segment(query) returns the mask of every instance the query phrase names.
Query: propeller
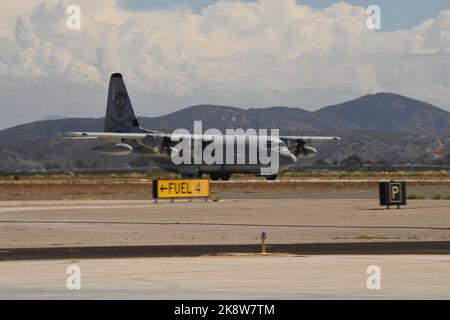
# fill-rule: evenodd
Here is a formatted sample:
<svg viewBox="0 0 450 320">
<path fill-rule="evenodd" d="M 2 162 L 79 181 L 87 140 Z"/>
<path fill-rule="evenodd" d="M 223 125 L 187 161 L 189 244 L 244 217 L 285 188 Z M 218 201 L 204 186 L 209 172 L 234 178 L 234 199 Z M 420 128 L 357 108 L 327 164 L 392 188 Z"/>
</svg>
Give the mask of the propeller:
<svg viewBox="0 0 450 320">
<path fill-rule="evenodd" d="M 161 144 L 163 148 L 167 148 L 171 146 L 171 139 L 168 137 L 164 137 L 162 140 L 162 144 Z"/>
<path fill-rule="evenodd" d="M 307 146 L 305 141 L 302 139 L 298 139 L 297 142 L 295 150 L 295 156 L 298 157 L 300 156 L 306 158 L 314 157 L 317 153 L 317 150 L 314 148 L 310 146 Z"/>
<path fill-rule="evenodd" d="M 305 154 L 306 152 L 306 147 L 305 149 L 306 142 L 304 140 L 300 139 L 299 140 L 298 138 L 296 147 L 295 151 L 296 155 L 300 154 L 301 153 Z"/>
<path fill-rule="evenodd" d="M 168 136 L 162 138 L 161 146 L 162 150 L 170 155 L 171 154 L 172 150 L 171 146 L 172 142 L 170 138 L 170 137 L 166 137 Z"/>
</svg>

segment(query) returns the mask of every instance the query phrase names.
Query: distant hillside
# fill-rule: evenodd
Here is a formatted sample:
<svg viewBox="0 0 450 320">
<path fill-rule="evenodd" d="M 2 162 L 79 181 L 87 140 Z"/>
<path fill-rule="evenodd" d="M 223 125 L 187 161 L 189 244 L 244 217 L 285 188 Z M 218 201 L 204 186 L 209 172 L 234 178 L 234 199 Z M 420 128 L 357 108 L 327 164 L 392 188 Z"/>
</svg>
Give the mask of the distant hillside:
<svg viewBox="0 0 450 320">
<path fill-rule="evenodd" d="M 235 107 L 208 105 L 193 106 L 164 116 L 150 118 L 146 117 L 139 117 L 142 126 L 151 129 L 170 131 L 177 128 L 191 129 L 195 120 L 202 120 L 205 128 L 217 128 L 223 130 L 229 128 L 279 128 L 282 134 L 335 134 L 344 137 L 343 141 L 319 145 L 319 155 L 316 160 L 335 162 L 354 154 L 359 155 L 362 159 L 371 161 L 408 162 L 432 162 L 436 140 L 433 136 L 450 136 L 450 113 L 427 103 L 390 93 L 380 93 L 365 96 L 355 100 L 328 107 L 312 112 L 298 108 L 280 107 L 243 109 Z M 57 167 L 69 168 L 74 166 L 83 167 L 91 167 L 143 165 L 148 163 L 135 156 L 118 158 L 99 155 L 88 150 L 99 143 L 94 141 L 84 142 L 65 141 L 59 138 L 60 134 L 70 131 L 103 131 L 103 118 L 71 118 L 69 119 L 48 120 L 21 125 L 0 131 L 0 171 L 24 170 Z"/>
<path fill-rule="evenodd" d="M 192 129 L 194 121 L 202 120 L 204 128 L 216 128 L 223 130 L 230 128 L 269 128 L 278 128 L 286 132 L 301 132 L 339 131 L 347 126 L 338 119 L 331 119 L 327 116 L 322 116 L 299 108 L 277 107 L 262 109 L 242 109 L 234 107 L 210 105 L 197 105 L 166 115 L 152 118 L 144 117 L 138 117 L 141 125 L 146 128 L 167 131 L 171 131 L 178 128 Z M 50 138 L 71 131 L 103 131 L 103 118 L 94 119 L 90 118 L 68 118 L 70 119 L 50 120 L 42 121 L 20 125 L 0 131 L 0 144 L 23 141 L 31 141 Z"/>
<path fill-rule="evenodd" d="M 312 112 L 297 108 L 281 107 L 241 109 L 236 107 L 208 105 L 193 106 L 170 114 L 153 118 L 139 117 L 142 126 L 153 129 L 168 130 L 179 128 L 191 129 L 194 120 L 202 120 L 205 128 L 211 127 L 220 129 L 233 128 L 278 128 L 283 132 L 293 133 L 312 132 L 341 132 L 358 131 L 397 132 L 421 134 L 450 135 L 450 112 L 420 101 L 394 94 L 385 93 L 364 96 L 355 100 L 331 106 Z M 25 124 L 0 131 L 0 143 L 9 143 L 17 141 L 30 141 L 49 138 L 68 131 L 103 131 L 103 118 L 94 119 L 90 118 L 71 118 L 69 119 L 48 120 Z"/>
<path fill-rule="evenodd" d="M 399 95 L 388 93 L 380 93 L 372 95 L 368 95 L 355 100 L 336 105 L 326 107 L 314 112 L 318 115 L 338 119 L 352 126 L 353 130 L 366 131 L 401 132 L 431 134 L 450 134 L 450 113 L 433 105 Z"/>
<path fill-rule="evenodd" d="M 229 128 L 278 128 L 288 131 L 313 131 L 336 130 L 340 126 L 326 116 L 322 117 L 313 112 L 310 112 L 299 108 L 279 107 L 274 107 L 259 109 L 254 108 L 248 109 L 244 109 L 226 106 L 206 105 L 199 105 L 186 108 L 182 110 L 163 116 L 155 118 L 145 118 L 141 121 L 149 128 L 167 129 L 184 128 L 191 129 L 194 121 L 198 120 L 202 120 L 205 127 L 212 128 L 217 128 L 223 130 Z"/>
<path fill-rule="evenodd" d="M 57 137 L 62 133 L 70 131 L 103 131 L 103 118 L 99 119 L 85 118 L 67 118 L 69 119 L 46 120 L 30 123 L 20 125 L 0 131 L 0 145 L 26 141 L 33 141 Z"/>
</svg>

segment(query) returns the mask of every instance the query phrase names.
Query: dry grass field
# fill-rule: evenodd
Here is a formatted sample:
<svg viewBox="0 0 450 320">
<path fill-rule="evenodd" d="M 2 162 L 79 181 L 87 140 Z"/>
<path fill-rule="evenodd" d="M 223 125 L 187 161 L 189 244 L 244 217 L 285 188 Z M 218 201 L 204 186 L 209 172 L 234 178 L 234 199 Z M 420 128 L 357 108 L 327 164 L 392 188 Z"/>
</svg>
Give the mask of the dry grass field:
<svg viewBox="0 0 450 320">
<path fill-rule="evenodd" d="M 373 199 L 378 197 L 377 188 L 378 182 L 393 180 L 406 181 L 408 186 L 408 194 L 415 199 L 428 198 L 450 199 L 450 172 L 446 171 L 428 172 L 367 173 L 363 172 L 299 173 L 285 173 L 275 181 L 266 181 L 265 178 L 246 175 L 234 175 L 231 181 L 224 181 L 211 182 L 212 191 L 218 198 L 338 198 Z M 18 177 L 12 176 L 0 176 L 0 200 L 41 200 L 76 199 L 120 199 L 127 200 L 148 199 L 152 193 L 151 180 L 157 178 L 176 178 L 174 174 L 92 174 L 70 175 L 39 175 Z"/>
</svg>

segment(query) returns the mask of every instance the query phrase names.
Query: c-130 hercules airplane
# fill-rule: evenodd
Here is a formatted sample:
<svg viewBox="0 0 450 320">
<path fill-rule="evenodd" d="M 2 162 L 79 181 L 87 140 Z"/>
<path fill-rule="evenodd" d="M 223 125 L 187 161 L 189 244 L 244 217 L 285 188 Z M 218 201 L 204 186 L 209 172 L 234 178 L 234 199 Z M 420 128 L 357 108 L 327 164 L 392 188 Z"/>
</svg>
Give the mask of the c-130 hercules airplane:
<svg viewBox="0 0 450 320">
<path fill-rule="evenodd" d="M 148 157 L 150 161 L 165 171 L 176 173 L 183 177 L 190 178 L 200 177 L 204 174 L 208 174 L 212 180 L 228 180 L 233 173 L 244 173 L 258 175 L 264 175 L 267 180 L 275 180 L 278 173 L 295 165 L 300 158 L 307 158 L 315 156 L 318 152 L 313 147 L 306 145 L 307 142 L 318 141 L 339 140 L 339 137 L 290 136 L 266 135 L 263 147 L 265 152 L 277 155 L 277 164 L 275 172 L 263 173 L 268 163 L 250 160 L 251 138 L 244 136 L 236 130 L 234 134 L 228 134 L 218 139 L 218 134 L 195 134 L 165 133 L 142 128 L 134 112 L 122 75 L 117 73 L 111 75 L 109 86 L 104 132 L 69 132 L 63 135 L 63 138 L 72 140 L 85 139 L 95 139 L 103 142 L 103 144 L 95 147 L 91 150 L 104 154 L 116 156 L 124 156 L 134 153 Z M 186 139 L 190 142 L 199 143 L 201 152 L 210 143 L 220 141 L 224 156 L 228 158 L 226 162 L 216 163 L 202 159 L 198 161 L 183 163 L 173 162 L 174 154 L 187 153 L 184 149 L 180 151 L 178 146 L 181 139 Z M 229 149 L 224 143 L 231 140 L 237 145 Z M 233 161 L 228 161 L 230 150 L 234 154 L 230 155 Z M 193 153 L 186 156 L 192 158 L 195 152 L 195 148 Z M 242 153 L 235 152 L 236 148 Z"/>
</svg>

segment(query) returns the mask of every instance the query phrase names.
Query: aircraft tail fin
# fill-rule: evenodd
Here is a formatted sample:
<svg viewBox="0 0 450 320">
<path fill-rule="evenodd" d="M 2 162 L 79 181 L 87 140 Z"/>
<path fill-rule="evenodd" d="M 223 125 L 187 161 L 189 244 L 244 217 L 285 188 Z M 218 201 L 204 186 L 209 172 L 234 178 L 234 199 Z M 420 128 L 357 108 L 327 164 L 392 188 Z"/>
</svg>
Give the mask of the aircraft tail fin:
<svg viewBox="0 0 450 320">
<path fill-rule="evenodd" d="M 130 133 L 141 132 L 142 130 L 136 117 L 122 76 L 120 73 L 115 73 L 111 75 L 109 86 L 107 105 L 104 130 L 106 132 L 113 132 Z"/>
</svg>

